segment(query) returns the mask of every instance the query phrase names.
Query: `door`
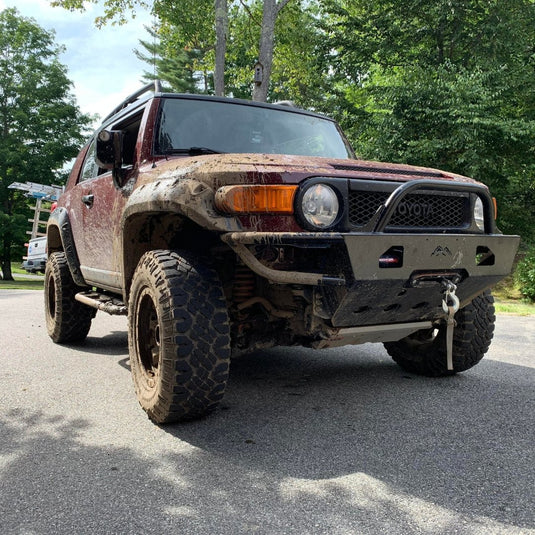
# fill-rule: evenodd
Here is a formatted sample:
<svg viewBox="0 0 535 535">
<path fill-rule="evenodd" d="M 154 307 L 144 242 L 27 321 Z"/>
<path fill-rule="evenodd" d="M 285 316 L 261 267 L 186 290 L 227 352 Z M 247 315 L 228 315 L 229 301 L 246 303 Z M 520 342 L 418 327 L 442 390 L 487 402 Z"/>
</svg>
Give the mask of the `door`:
<svg viewBox="0 0 535 535">
<path fill-rule="evenodd" d="M 100 169 L 97 165 L 95 159 L 95 140 L 93 140 L 89 148 L 81 171 L 78 185 L 74 188 L 72 201 L 79 205 L 74 209 L 79 216 L 78 240 L 77 250 L 84 278 L 88 283 L 101 287 L 114 290 L 121 289 L 122 285 L 121 268 L 120 264 L 121 260 L 120 220 L 126 198 L 114 185 L 111 171 Z"/>
</svg>

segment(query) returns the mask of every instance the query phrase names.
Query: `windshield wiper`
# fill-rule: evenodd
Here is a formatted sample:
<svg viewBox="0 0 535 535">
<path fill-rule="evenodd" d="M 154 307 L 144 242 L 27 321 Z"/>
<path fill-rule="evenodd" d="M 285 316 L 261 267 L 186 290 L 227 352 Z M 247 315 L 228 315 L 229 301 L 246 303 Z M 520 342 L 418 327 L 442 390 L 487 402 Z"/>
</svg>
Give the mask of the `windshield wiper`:
<svg viewBox="0 0 535 535">
<path fill-rule="evenodd" d="M 196 155 L 215 154 L 220 154 L 224 153 L 207 147 L 201 147 L 193 146 L 195 147 L 183 148 L 174 148 L 164 151 L 164 154 L 168 155 L 173 154 L 186 154 L 194 156 Z"/>
</svg>

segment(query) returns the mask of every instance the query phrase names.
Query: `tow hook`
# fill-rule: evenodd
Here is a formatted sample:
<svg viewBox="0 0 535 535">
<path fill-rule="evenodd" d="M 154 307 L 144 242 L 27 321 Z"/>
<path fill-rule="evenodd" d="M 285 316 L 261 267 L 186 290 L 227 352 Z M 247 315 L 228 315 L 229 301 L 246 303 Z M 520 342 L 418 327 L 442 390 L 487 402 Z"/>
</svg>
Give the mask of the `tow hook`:
<svg viewBox="0 0 535 535">
<path fill-rule="evenodd" d="M 446 335 L 447 367 L 447 371 L 453 371 L 453 340 L 454 328 L 456 324 L 454 317 L 459 308 L 460 304 L 458 296 L 456 294 L 457 287 L 454 283 L 447 279 L 443 279 L 442 284 L 444 288 L 444 298 L 442 301 L 442 308 L 447 315 L 446 322 L 447 326 Z"/>
</svg>

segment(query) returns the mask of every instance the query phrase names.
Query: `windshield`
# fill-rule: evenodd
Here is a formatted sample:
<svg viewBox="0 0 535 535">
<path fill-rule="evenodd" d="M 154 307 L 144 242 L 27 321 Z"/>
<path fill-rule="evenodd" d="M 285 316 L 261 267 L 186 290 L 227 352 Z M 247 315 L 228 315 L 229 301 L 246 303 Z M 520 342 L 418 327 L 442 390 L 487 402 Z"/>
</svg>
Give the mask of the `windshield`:
<svg viewBox="0 0 535 535">
<path fill-rule="evenodd" d="M 156 138 L 156 154 L 183 153 L 205 154 L 218 152 L 227 153 L 264 153 L 326 157 L 347 159 L 352 157 L 351 151 L 333 121 L 292 111 L 289 107 L 278 109 L 247 105 L 236 103 L 205 100 L 166 98 L 162 104 L 158 134 Z"/>
</svg>

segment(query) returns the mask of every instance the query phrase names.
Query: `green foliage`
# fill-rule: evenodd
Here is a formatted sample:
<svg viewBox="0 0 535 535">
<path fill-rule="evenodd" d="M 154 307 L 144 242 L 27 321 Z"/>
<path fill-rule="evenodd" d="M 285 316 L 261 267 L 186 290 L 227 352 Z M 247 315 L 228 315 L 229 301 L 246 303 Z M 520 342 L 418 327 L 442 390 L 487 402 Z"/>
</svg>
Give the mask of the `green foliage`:
<svg viewBox="0 0 535 535">
<path fill-rule="evenodd" d="M 207 87 L 202 88 L 204 80 L 200 79 L 198 70 L 199 60 L 201 55 L 199 51 L 185 47 L 181 48 L 172 40 L 168 40 L 166 44 L 160 39 L 156 31 L 152 29 L 148 29 L 149 34 L 153 37 L 153 42 L 139 40 L 146 53 L 135 50 L 136 57 L 152 66 L 152 72 L 145 71 L 144 77 L 146 81 L 157 79 L 167 82 L 167 90 L 182 93 L 190 93 L 207 92 Z"/>
<path fill-rule="evenodd" d="M 0 255 L 4 276 L 9 276 L 9 262 L 12 245 L 22 243 L 26 240 L 25 230 L 28 226 L 27 220 L 31 213 L 28 207 L 30 201 L 17 191 L 7 188 L 11 183 L 30 181 L 49 185 L 57 180 L 57 170 L 76 154 L 83 138 L 83 129 L 89 126 L 91 118 L 81 114 L 70 92 L 71 83 L 67 77 L 65 67 L 57 60 L 62 49 L 54 44 L 53 35 L 36 25 L 33 20 L 21 17 L 15 9 L 8 9 L 0 13 L 0 91 L 0 218 L 1 222 L 0 241 L 2 245 Z"/>
<path fill-rule="evenodd" d="M 506 232 L 521 233 L 528 241 L 535 238 L 534 188 L 535 152 L 535 101 L 532 89 L 535 61 L 535 35 L 532 30 L 535 23 L 535 3 L 531 0 L 498 1 L 456 0 L 431 3 L 420 0 L 384 1 L 342 0 L 322 0 L 323 16 L 319 24 L 326 35 L 324 53 L 329 56 L 335 87 L 340 96 L 333 111 L 350 137 L 359 155 L 366 158 L 395 161 L 440 168 L 472 177 L 489 185 L 499 204 L 499 226 Z"/>
<path fill-rule="evenodd" d="M 213 48 L 215 40 L 214 16 L 214 0 L 174 0 L 171 2 L 167 0 L 155 0 L 153 10 L 162 23 L 162 31 L 163 35 L 173 29 L 173 37 L 177 42 L 181 41 L 185 47 L 202 50 Z"/>
<path fill-rule="evenodd" d="M 321 77 L 318 72 L 315 38 L 315 26 L 311 8 L 303 9 L 299 2 L 291 2 L 277 15 L 275 47 L 268 101 L 291 100 L 304 107 L 315 107 L 317 100 L 322 98 L 318 88 Z M 241 3 L 235 4 L 230 11 L 230 25 L 226 64 L 226 82 L 227 94 L 240 98 L 251 98 L 252 90 L 253 67 L 258 58 L 258 47 L 262 18 L 262 1 L 250 2 L 246 10 Z"/>
<path fill-rule="evenodd" d="M 176 2 L 154 1 L 153 12 L 160 19 L 156 28 L 148 30 L 153 42 L 139 41 L 145 52 L 136 51 L 136 55 L 142 60 L 149 64 L 151 69 L 143 74 L 146 80 L 161 79 L 168 90 L 190 93 L 213 93 L 214 45 L 215 36 L 214 27 L 214 0 L 180 0 Z"/>
<path fill-rule="evenodd" d="M 309 3 L 290 2 L 280 14 L 277 20 L 275 48 L 272 75 L 272 80 L 269 96 L 270 101 L 285 100 L 290 100 L 302 107 L 312 109 L 321 109 L 332 92 L 327 74 L 330 67 L 323 61 L 322 46 L 322 35 L 316 23 L 318 14 L 313 2 Z"/>
<path fill-rule="evenodd" d="M 532 247 L 528 252 L 524 258 L 517 266 L 515 273 L 515 282 L 523 296 L 527 298 L 530 302 L 535 302 L 535 247 Z"/>
<path fill-rule="evenodd" d="M 321 24 L 327 35 L 329 49 L 335 53 L 334 63 L 357 82 L 373 63 L 385 67 L 404 67 L 412 65 L 439 65 L 446 62 L 465 67 L 482 64 L 482 59 L 492 64 L 507 64 L 520 53 L 517 44 L 519 40 L 529 40 L 532 30 L 533 2 L 529 0 L 452 0 L 432 2 L 425 0 L 320 0 L 324 22 Z M 518 34 L 510 33 L 513 28 Z"/>
<path fill-rule="evenodd" d="M 123 24 L 127 22 L 128 18 L 136 16 L 135 8 L 138 6 L 145 8 L 149 7 L 149 3 L 143 0 L 104 0 L 103 2 L 100 0 L 51 0 L 50 3 L 53 6 L 60 6 L 71 11 L 85 11 L 88 3 L 95 4 L 104 7 L 104 13 L 96 17 L 95 22 L 98 27 L 103 25 L 110 20 L 114 23 Z"/>
<path fill-rule="evenodd" d="M 357 146 L 368 156 L 375 157 L 379 156 L 398 161 L 403 160 L 409 163 L 431 165 L 474 176 L 485 177 L 485 181 L 494 187 L 500 187 L 506 162 L 529 153 L 535 130 L 535 121 L 522 118 L 517 110 L 508 110 L 518 88 L 512 87 L 507 69 L 499 68 L 495 70 L 467 69 L 446 63 L 437 67 L 418 66 L 402 69 L 379 69 L 370 72 L 367 80 L 358 86 L 346 88 L 346 99 L 367 113 L 367 122 L 352 128 L 357 136 Z"/>
</svg>

